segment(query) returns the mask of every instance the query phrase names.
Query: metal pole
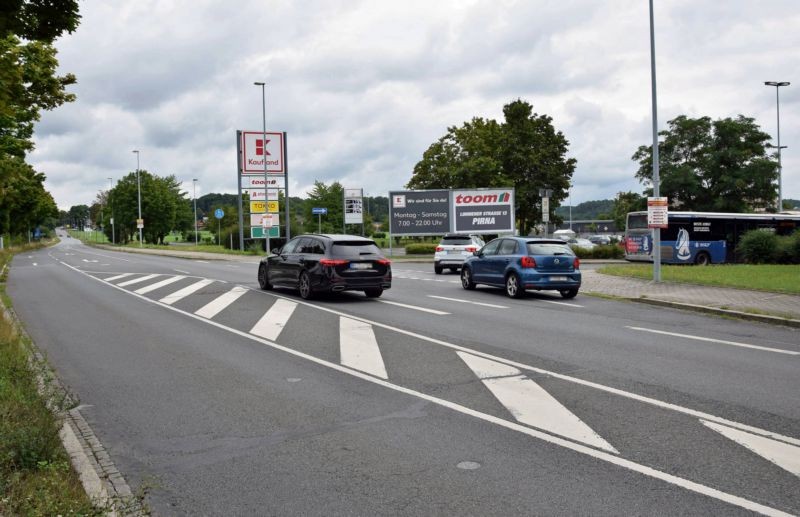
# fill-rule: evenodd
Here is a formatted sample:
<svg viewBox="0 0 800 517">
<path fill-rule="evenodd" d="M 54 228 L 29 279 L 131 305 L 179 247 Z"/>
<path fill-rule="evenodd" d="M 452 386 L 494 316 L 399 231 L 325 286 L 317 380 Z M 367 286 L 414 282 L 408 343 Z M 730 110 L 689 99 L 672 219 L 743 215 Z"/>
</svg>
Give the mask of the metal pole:
<svg viewBox="0 0 800 517">
<path fill-rule="evenodd" d="M 141 220 L 142 219 L 141 204 L 141 197 L 140 174 L 140 154 L 139 150 L 132 151 L 136 154 L 137 158 L 137 167 L 136 171 L 137 179 L 137 188 L 138 210 L 138 219 Z M 139 227 L 139 239 L 140 247 L 144 246 L 143 245 L 142 229 L 143 228 Z M 138 227 L 138 220 L 137 225 Z"/>
<path fill-rule="evenodd" d="M 777 126 L 777 137 L 778 159 L 779 170 L 778 181 L 778 203 L 777 210 L 779 213 L 782 209 L 782 164 L 781 160 L 782 148 L 780 141 L 780 114 L 779 91 L 780 86 L 789 86 L 791 82 L 784 82 L 768 81 L 763 84 L 768 86 L 772 86 L 776 87 Z"/>
<path fill-rule="evenodd" d="M 115 226 L 114 221 L 113 198 L 113 178 L 109 177 L 110 186 L 109 193 L 109 203 L 111 211 L 111 215 L 112 237 L 112 245 L 115 244 Z"/>
<path fill-rule="evenodd" d="M 265 96 L 265 82 L 254 82 L 254 85 L 261 86 L 262 92 L 262 128 L 263 148 L 264 182 L 264 193 L 265 199 L 264 201 L 265 213 L 268 213 L 268 188 L 267 177 L 268 173 L 267 162 L 267 144 L 266 121 Z M 262 224 L 266 240 L 266 251 L 269 252 L 270 246 L 270 236 L 271 228 L 264 228 Z"/>
<path fill-rule="evenodd" d="M 195 245 L 198 246 L 198 236 L 197 215 L 196 192 L 195 186 L 196 186 L 197 179 L 193 179 L 193 189 L 194 211 L 194 218 L 195 240 Z"/>
<path fill-rule="evenodd" d="M 653 193 L 654 197 L 660 197 L 659 158 L 657 121 L 657 102 L 655 50 L 653 0 L 649 0 L 650 36 L 651 64 L 652 106 L 652 121 L 653 143 L 652 147 L 653 173 Z M 653 282 L 661 282 L 661 264 L 660 227 L 653 229 L 653 257 L 654 261 L 653 274 Z"/>
<path fill-rule="evenodd" d="M 286 242 L 291 238 L 290 223 L 290 212 L 289 189 L 288 166 L 287 139 L 287 133 L 283 131 L 283 154 L 284 176 L 285 186 L 284 184 L 285 200 L 284 198 L 285 206 L 285 217 L 286 219 L 285 224 L 286 232 L 285 230 Z"/>
<path fill-rule="evenodd" d="M 243 167 L 242 148 L 242 131 L 238 130 L 236 131 L 237 145 L 237 170 L 238 192 L 238 211 L 239 233 L 239 249 L 244 251 L 244 227 L 242 195 L 242 171 Z M 232 240 L 232 233 L 231 236 L 231 249 L 233 249 Z"/>
</svg>

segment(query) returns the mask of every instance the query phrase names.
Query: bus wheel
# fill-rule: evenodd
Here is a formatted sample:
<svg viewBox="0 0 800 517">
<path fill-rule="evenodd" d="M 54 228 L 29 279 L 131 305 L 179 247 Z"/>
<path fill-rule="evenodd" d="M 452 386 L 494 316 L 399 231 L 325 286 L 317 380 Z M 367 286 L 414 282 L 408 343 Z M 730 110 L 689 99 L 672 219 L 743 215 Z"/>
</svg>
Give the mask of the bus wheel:
<svg viewBox="0 0 800 517">
<path fill-rule="evenodd" d="M 705 266 L 709 265 L 711 262 L 710 257 L 707 253 L 703 252 L 696 254 L 695 263 L 696 265 Z"/>
</svg>

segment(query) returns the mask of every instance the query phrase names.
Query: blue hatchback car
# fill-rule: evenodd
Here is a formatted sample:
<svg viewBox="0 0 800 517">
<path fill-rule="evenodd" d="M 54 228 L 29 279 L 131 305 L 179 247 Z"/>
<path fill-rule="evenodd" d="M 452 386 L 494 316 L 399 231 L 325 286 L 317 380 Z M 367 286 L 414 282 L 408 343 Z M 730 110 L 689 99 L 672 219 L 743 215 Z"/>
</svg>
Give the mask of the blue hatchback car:
<svg viewBox="0 0 800 517">
<path fill-rule="evenodd" d="M 563 240 L 516 237 L 501 237 L 491 241 L 465 261 L 461 273 L 461 281 L 464 289 L 471 290 L 479 284 L 505 288 L 507 295 L 514 298 L 519 298 L 525 295 L 525 290 L 556 290 L 565 298 L 573 298 L 578 294 L 581 284 L 580 260 Z"/>
</svg>

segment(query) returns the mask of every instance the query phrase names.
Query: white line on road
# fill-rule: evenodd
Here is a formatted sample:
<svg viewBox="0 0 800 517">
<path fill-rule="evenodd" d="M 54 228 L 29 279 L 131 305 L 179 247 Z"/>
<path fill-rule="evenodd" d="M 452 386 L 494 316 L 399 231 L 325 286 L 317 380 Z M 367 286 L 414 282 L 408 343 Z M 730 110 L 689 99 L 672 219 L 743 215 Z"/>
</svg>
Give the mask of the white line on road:
<svg viewBox="0 0 800 517">
<path fill-rule="evenodd" d="M 185 276 L 180 275 L 178 276 L 174 276 L 161 281 L 142 288 L 135 291 L 138 294 L 145 294 L 165 286 L 181 280 L 185 278 Z"/>
<path fill-rule="evenodd" d="M 468 408 L 458 404 L 391 383 L 387 381 L 338 364 L 333 363 L 221 324 L 184 311 L 123 289 L 113 284 L 106 284 L 138 298 L 146 302 L 153 303 L 242 337 L 255 341 L 272 348 L 329 368 L 401 393 L 407 394 L 502 427 L 519 432 L 538 439 L 606 462 L 736 506 L 766 515 L 788 517 L 790 514 L 762 504 L 697 483 L 626 459 L 525 426 Z M 62 261 L 62 265 L 98 281 L 102 281 Z M 609 391 L 623 392 L 599 385 L 595 385 Z M 485 356 L 489 355 L 464 349 L 476 355 Z M 593 385 L 595 384 L 575 379 L 582 384 Z M 439 343 L 454 348 L 459 347 L 441 342 Z M 550 372 L 555 377 L 568 377 Z M 376 327 L 391 328 L 377 323 Z M 407 331 L 400 332 L 409 335 L 415 334 Z M 311 304 L 304 304 L 309 306 L 324 309 Z M 710 415 L 712 420 L 722 420 Z M 439 341 L 422 337 L 431 342 Z M 514 364 L 510 361 L 502 360 L 507 364 Z M 332 314 L 339 311 L 326 310 Z M 542 370 L 528 367 L 532 370 Z"/>
<path fill-rule="evenodd" d="M 32 263 L 33 266 L 37 266 L 38 264 L 35 262 Z"/>
<path fill-rule="evenodd" d="M 209 263 L 208 261 L 200 260 L 195 260 L 195 262 L 200 263 L 208 264 Z"/>
<path fill-rule="evenodd" d="M 297 303 L 281 299 L 277 299 L 271 307 L 252 328 L 249 333 L 272 340 L 276 340 L 289 320 L 298 304 Z"/>
<path fill-rule="evenodd" d="M 111 282 L 120 279 L 130 276 L 131 276 L 135 273 L 124 273 L 122 274 L 116 275 L 105 279 L 106 282 Z"/>
<path fill-rule="evenodd" d="M 447 297 L 432 295 L 427 296 L 431 298 L 439 299 L 461 303 L 473 304 L 475 305 L 489 307 L 494 308 L 507 309 L 510 307 L 506 306 L 498 305 L 479 302 L 475 302 L 473 301 Z"/>
<path fill-rule="evenodd" d="M 340 352 L 342 365 L 349 367 L 386 380 L 388 375 L 371 325 L 351 318 L 340 317 Z"/>
<path fill-rule="evenodd" d="M 139 283 L 161 276 L 160 274 L 150 274 L 139 278 L 120 283 L 119 286 L 122 287 Z"/>
<path fill-rule="evenodd" d="M 179 290 L 159 300 L 161 302 L 170 305 L 198 291 L 204 287 L 214 282 L 214 280 L 208 279 L 203 279 L 197 282 Z"/>
<path fill-rule="evenodd" d="M 795 446 L 760 436 L 755 435 L 725 426 L 703 420 L 700 420 L 704 425 L 716 431 L 726 437 L 736 442 L 773 463 L 793 474 L 800 477 L 800 447 Z"/>
<path fill-rule="evenodd" d="M 788 350 L 766 347 L 737 342 L 715 339 L 697 336 L 663 331 L 638 327 L 626 326 L 626 328 L 633 330 L 689 339 L 700 341 L 716 343 L 765 351 L 790 355 L 800 355 L 800 352 Z"/>
<path fill-rule="evenodd" d="M 420 311 L 438 315 L 447 315 L 451 313 L 427 308 L 405 304 L 397 302 L 393 302 L 384 300 L 378 300 L 378 302 L 382 303 Z"/>
<path fill-rule="evenodd" d="M 235 286 L 229 291 L 221 295 L 196 311 L 195 314 L 208 319 L 212 318 L 247 292 L 246 288 L 239 286 Z"/>
<path fill-rule="evenodd" d="M 540 300 L 547 303 L 549 303 L 564 306 L 572 307 L 577 308 L 583 308 L 584 306 L 582 305 L 564 302 L 549 300 Z"/>
<path fill-rule="evenodd" d="M 177 269 L 173 269 L 173 271 L 184 274 L 190 274 L 190 272 Z"/>
</svg>

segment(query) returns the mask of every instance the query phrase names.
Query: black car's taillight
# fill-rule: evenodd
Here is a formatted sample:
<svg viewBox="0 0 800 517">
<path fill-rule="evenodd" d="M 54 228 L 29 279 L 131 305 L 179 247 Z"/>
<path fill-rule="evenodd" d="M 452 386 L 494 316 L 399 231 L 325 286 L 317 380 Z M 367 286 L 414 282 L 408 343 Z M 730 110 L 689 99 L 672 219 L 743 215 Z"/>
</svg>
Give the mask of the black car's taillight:
<svg viewBox="0 0 800 517">
<path fill-rule="evenodd" d="M 324 258 L 319 261 L 319 264 L 323 266 L 330 266 L 332 267 L 345 265 L 349 263 L 349 261 L 347 260 L 335 259 L 328 259 Z"/>
</svg>

